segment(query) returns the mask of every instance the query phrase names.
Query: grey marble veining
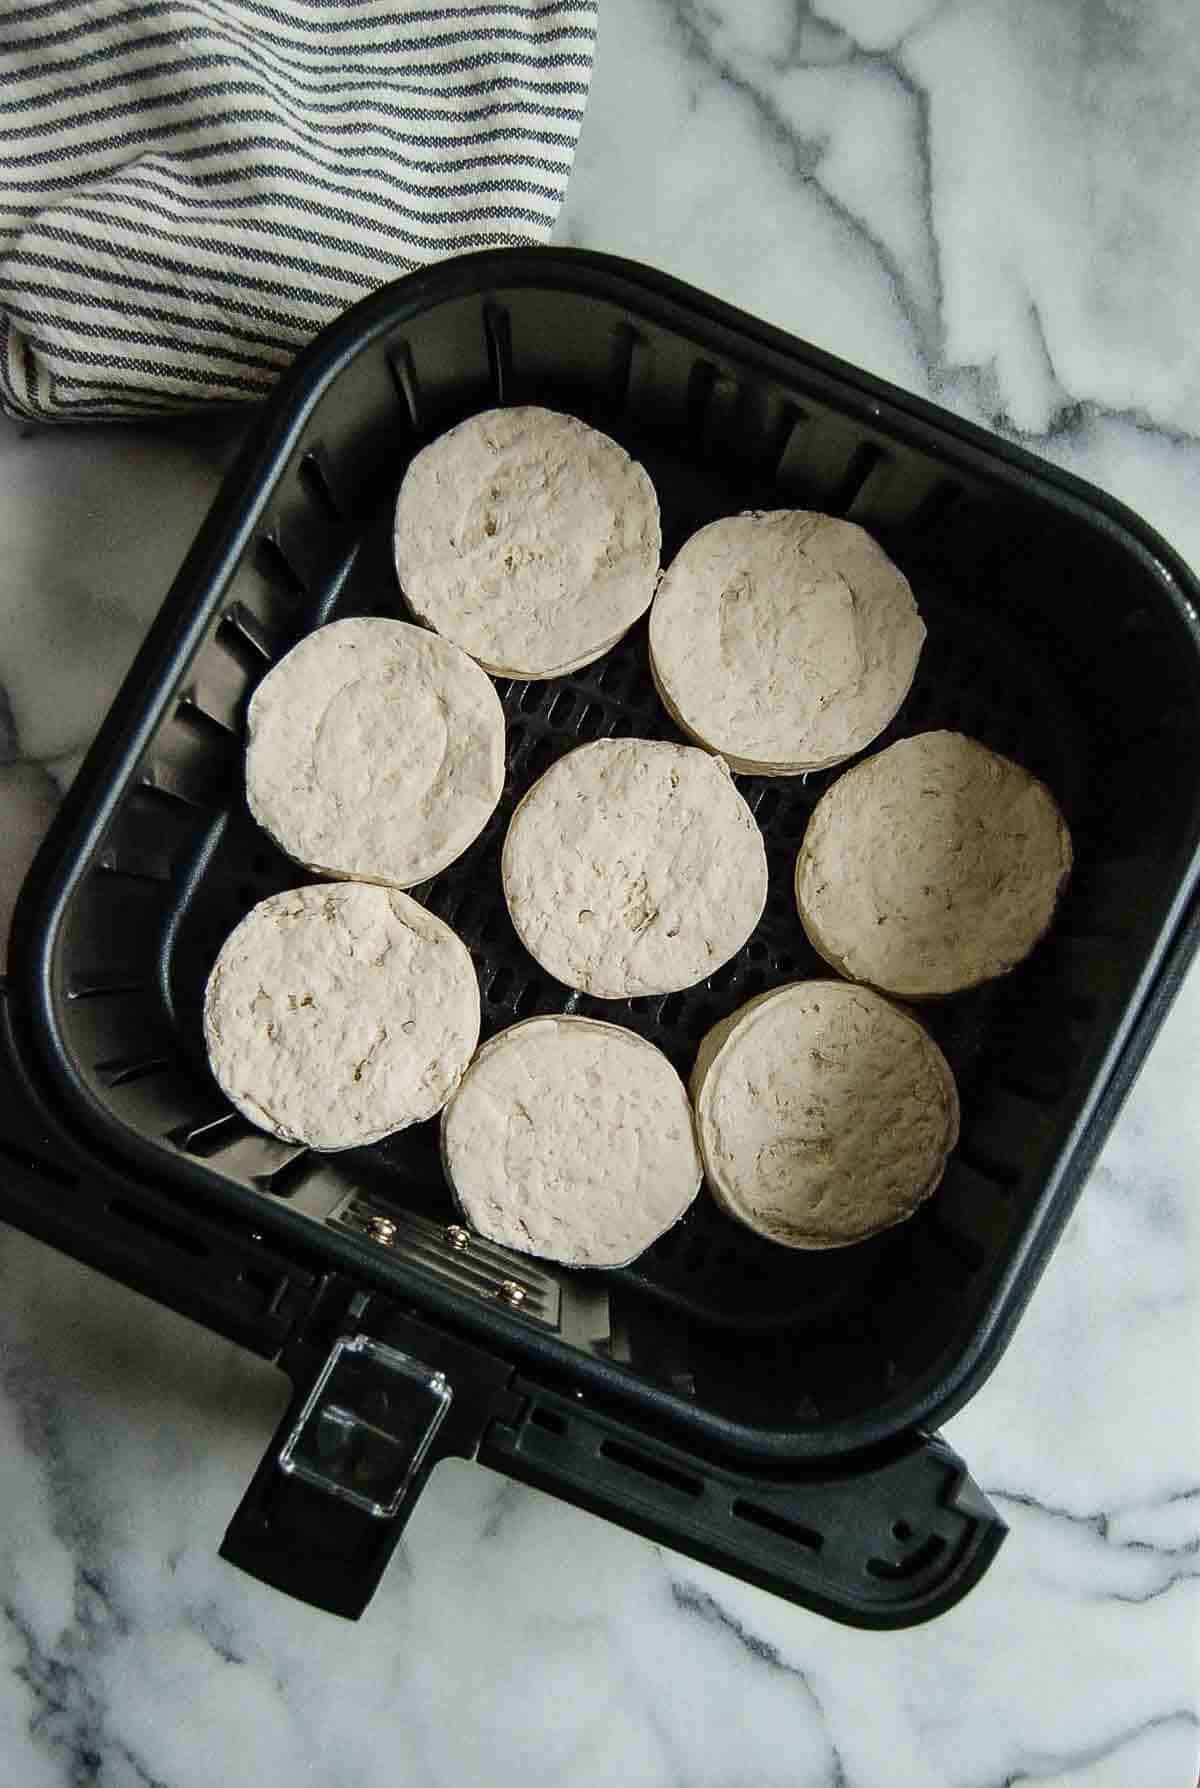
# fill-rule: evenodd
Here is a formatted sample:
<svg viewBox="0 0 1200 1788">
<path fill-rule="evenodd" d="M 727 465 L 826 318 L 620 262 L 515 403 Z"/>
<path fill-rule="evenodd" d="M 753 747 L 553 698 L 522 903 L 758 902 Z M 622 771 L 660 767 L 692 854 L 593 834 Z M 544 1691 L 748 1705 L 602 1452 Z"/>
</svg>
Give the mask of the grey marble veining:
<svg viewBox="0 0 1200 1788">
<path fill-rule="evenodd" d="M 219 1537 L 282 1405 L 282 1382 L 262 1363 L 11 1231 L 0 1234 L 0 1788 L 238 1783 L 423 1788 L 480 1781 L 668 1788 L 1194 1788 L 1200 1736 L 1200 971 L 1193 970 L 1003 1361 L 946 1432 L 1012 1524 L 1012 1536 L 979 1589 L 942 1621 L 883 1636 L 841 1629 L 474 1467 L 441 1467 L 366 1620 L 353 1627 L 285 1601 L 217 1562 Z M 1200 22 L 1181 0 L 997 0 L 603 1 L 597 76 L 560 238 L 647 259 L 1030 446 L 1129 501 L 1200 565 L 1200 212 Z M 36 434 L 0 426 L 0 926 L 22 873 L 217 483 L 237 426 Z"/>
</svg>

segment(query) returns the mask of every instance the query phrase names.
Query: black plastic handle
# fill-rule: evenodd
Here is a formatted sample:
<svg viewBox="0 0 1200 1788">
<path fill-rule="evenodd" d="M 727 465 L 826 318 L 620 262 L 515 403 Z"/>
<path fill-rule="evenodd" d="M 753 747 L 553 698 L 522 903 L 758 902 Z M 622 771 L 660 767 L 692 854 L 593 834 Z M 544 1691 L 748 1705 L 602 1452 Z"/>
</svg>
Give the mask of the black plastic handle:
<svg viewBox="0 0 1200 1788">
<path fill-rule="evenodd" d="M 984 1574 L 1007 1527 L 968 1477 L 960 1458 L 938 1438 L 911 1433 L 861 1464 L 771 1474 L 708 1460 L 646 1435 L 618 1418 L 515 1375 L 512 1367 L 399 1311 L 386 1300 L 360 1295 L 341 1307 L 341 1320 L 322 1324 L 285 1359 L 297 1391 L 224 1539 L 221 1556 L 290 1595 L 353 1619 L 365 1609 L 435 1462 L 449 1455 L 473 1458 L 668 1546 L 845 1623 L 873 1627 L 907 1626 L 931 1618 L 956 1602 Z M 348 1397 L 337 1393 L 339 1363 L 350 1358 L 357 1374 Z M 325 1461 L 311 1431 L 322 1422 L 330 1432 Z M 395 1490 L 391 1507 L 380 1506 L 387 1489 Z"/>
<path fill-rule="evenodd" d="M 860 1464 L 768 1475 L 707 1462 L 572 1400 L 519 1381 L 520 1413 L 515 1421 L 492 1423 L 478 1457 L 483 1462 L 706 1563 L 846 1624 L 877 1628 L 910 1626 L 932 1618 L 957 1602 L 981 1578 L 1005 1537 L 1007 1526 L 967 1474 L 963 1461 L 940 1437 L 909 1432 L 886 1452 Z"/>
<path fill-rule="evenodd" d="M 512 1419 L 518 1410 L 509 1390 L 513 1368 L 378 1301 L 360 1295 L 346 1313 L 356 1330 L 317 1347 L 307 1340 L 289 1351 L 282 1362 L 293 1377 L 294 1395 L 221 1543 L 220 1557 L 283 1592 L 332 1613 L 356 1619 L 368 1604 L 435 1463 L 448 1456 L 476 1457 L 485 1428 L 497 1416 Z M 356 1351 L 368 1361 L 352 1409 L 338 1396 L 335 1372 L 340 1360 Z M 322 1428 L 332 1431 L 322 1460 Z M 441 1387 L 441 1406 L 431 1387 Z"/>
</svg>

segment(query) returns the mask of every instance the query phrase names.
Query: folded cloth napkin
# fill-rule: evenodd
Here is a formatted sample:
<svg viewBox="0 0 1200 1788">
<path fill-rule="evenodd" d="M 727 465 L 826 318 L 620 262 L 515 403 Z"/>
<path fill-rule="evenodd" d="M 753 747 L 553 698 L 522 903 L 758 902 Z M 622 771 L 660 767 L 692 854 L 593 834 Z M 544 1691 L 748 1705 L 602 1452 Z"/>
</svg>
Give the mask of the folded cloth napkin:
<svg viewBox="0 0 1200 1788">
<path fill-rule="evenodd" d="M 590 80 L 598 0 L 531 0 L 526 4 L 417 5 L 391 0 L 0 0 L 0 405 L 14 415 L 43 419 L 131 416 L 260 398 L 303 343 L 344 307 L 387 279 L 454 251 L 539 240 L 552 228 L 569 174 Z"/>
</svg>

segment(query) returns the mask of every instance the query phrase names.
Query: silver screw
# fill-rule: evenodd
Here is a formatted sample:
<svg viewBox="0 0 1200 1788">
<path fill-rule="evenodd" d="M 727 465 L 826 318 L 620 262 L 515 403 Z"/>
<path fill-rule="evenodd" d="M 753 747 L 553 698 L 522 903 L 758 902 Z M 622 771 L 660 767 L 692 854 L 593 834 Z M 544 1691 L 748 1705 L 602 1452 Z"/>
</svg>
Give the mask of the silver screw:
<svg viewBox="0 0 1200 1788">
<path fill-rule="evenodd" d="M 452 1224 L 445 1229 L 445 1240 L 452 1250 L 461 1253 L 468 1249 L 470 1241 L 470 1232 L 460 1225 Z"/>
<path fill-rule="evenodd" d="M 497 1298 L 514 1308 L 519 1307 L 526 1297 L 526 1289 L 516 1281 L 509 1279 L 502 1282 L 496 1293 Z"/>
<path fill-rule="evenodd" d="M 397 1233 L 397 1225 L 392 1219 L 381 1215 L 372 1215 L 368 1220 L 366 1227 L 368 1235 L 378 1243 L 384 1246 L 389 1246 L 393 1243 Z"/>
</svg>

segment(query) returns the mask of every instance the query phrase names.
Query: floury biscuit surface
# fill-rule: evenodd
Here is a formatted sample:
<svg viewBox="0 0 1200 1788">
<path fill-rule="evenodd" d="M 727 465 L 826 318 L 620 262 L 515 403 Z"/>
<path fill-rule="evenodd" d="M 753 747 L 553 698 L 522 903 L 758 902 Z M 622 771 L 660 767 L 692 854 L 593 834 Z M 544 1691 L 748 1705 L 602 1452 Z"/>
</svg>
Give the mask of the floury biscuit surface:
<svg viewBox="0 0 1200 1788">
<path fill-rule="evenodd" d="M 690 536 L 663 576 L 650 617 L 650 646 L 653 677 L 665 706 L 682 729 L 744 774 L 793 775 L 834 765 L 867 746 L 895 716 L 913 681 L 926 632 L 907 581 L 875 541 L 855 524 L 810 511 L 749 512 L 717 520 Z"/>
<path fill-rule="evenodd" d="M 445 1170 L 464 1213 L 476 1229 L 498 1243 L 576 1267 L 611 1267 L 629 1263 L 681 1217 L 700 1189 L 701 1167 L 686 1090 L 666 1057 L 653 1045 L 625 1028 L 576 1016 L 528 1019 L 496 1035 L 481 1049 L 442 1115 L 442 1147 Z"/>
<path fill-rule="evenodd" d="M 605 999 L 667 992 L 692 986 L 727 962 L 745 943 L 762 915 L 767 895 L 767 859 L 759 827 L 721 761 L 696 748 L 652 740 L 613 738 L 580 746 L 555 762 L 523 797 L 510 823 L 500 862 L 505 895 L 518 936 L 537 961 L 563 983 Z"/>
<path fill-rule="evenodd" d="M 425 629 L 384 617 L 340 620 L 306 635 L 262 680 L 249 703 L 246 784 L 250 812 L 288 854 L 317 873 L 407 888 L 450 865 L 479 834 L 497 804 L 504 781 L 505 727 L 503 711 L 491 680 L 463 651 Z"/>
<path fill-rule="evenodd" d="M 659 569 L 661 533 L 657 496 L 646 471 L 610 438 L 569 415 L 530 406 L 484 412 L 449 430 L 416 456 L 403 479 L 395 513 L 395 557 L 401 589 L 414 616 L 463 648 L 495 675 L 539 679 L 578 669 L 610 649 L 651 604 Z"/>
<path fill-rule="evenodd" d="M 225 941 L 209 978 L 204 1005 L 204 1034 L 213 1071 L 224 1092 L 249 1120 L 277 1136 L 323 1151 L 364 1145 L 436 1114 L 457 1085 L 477 1045 L 480 1022 L 479 986 L 470 953 L 450 928 L 400 891 L 362 884 L 326 883 L 275 894 L 254 907 Z"/>
<path fill-rule="evenodd" d="M 939 730 L 904 739 L 853 767 L 830 786 L 813 811 L 798 855 L 795 880 L 797 905 L 805 931 L 818 952 L 841 973 L 901 997 L 917 998 L 951 993 L 997 977 L 1024 958 L 1047 930 L 1072 864 L 1072 846 L 1066 823 L 1047 787 L 1021 767 L 962 734 Z"/>
<path fill-rule="evenodd" d="M 871 990 L 832 980 L 791 983 L 755 999 L 713 1028 L 702 1042 L 690 1083 L 706 1176 L 716 1200 L 733 1216 L 764 1237 L 796 1249 L 826 1249 L 854 1243 L 907 1218 L 935 1188 L 958 1135 L 959 1109 L 953 1074 L 937 1046 L 916 1020 Z"/>
</svg>

